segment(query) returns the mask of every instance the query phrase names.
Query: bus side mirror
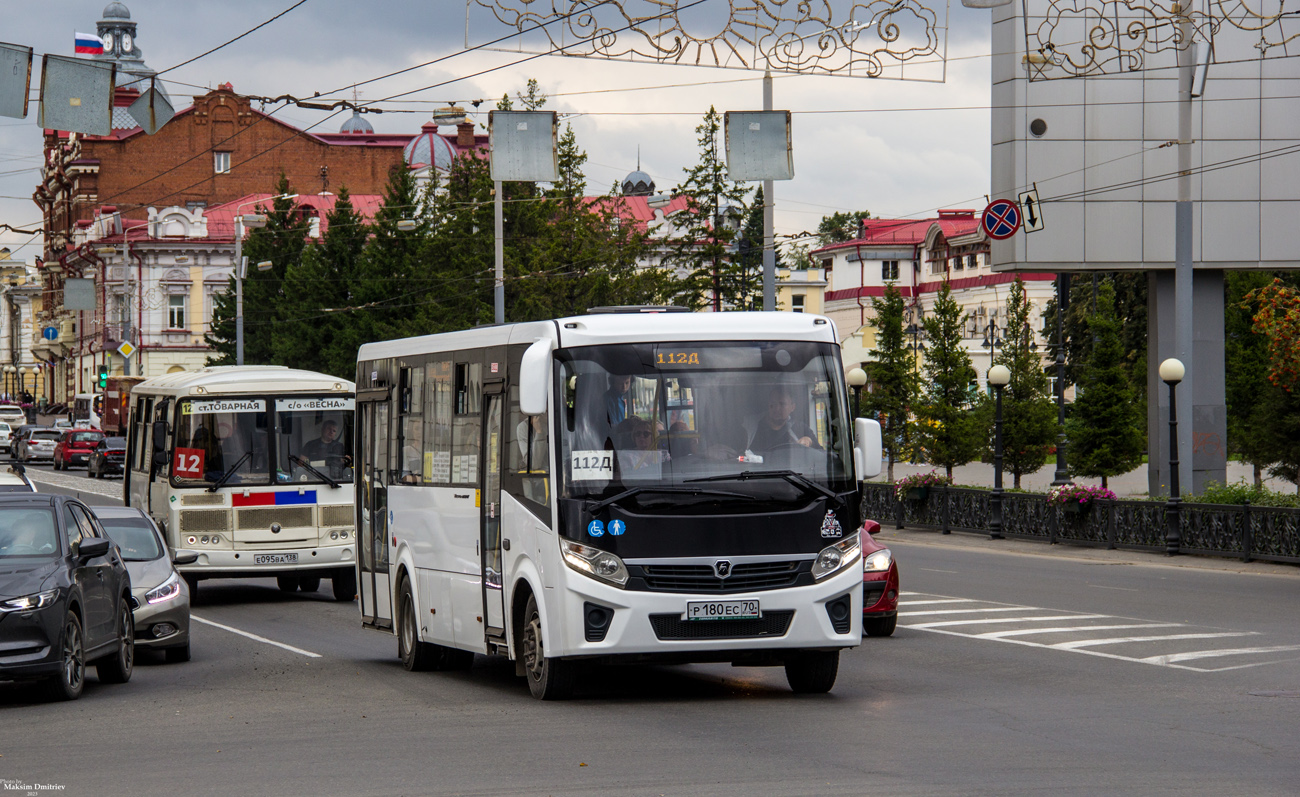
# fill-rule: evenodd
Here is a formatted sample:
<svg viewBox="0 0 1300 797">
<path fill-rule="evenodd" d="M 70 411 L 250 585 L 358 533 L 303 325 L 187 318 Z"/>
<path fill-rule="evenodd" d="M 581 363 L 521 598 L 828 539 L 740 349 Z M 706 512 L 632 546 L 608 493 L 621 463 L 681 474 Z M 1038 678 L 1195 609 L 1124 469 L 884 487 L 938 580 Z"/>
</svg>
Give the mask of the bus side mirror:
<svg viewBox="0 0 1300 797">
<path fill-rule="evenodd" d="M 155 421 L 152 426 L 152 447 L 154 452 L 166 452 L 166 438 L 168 434 L 168 425 L 166 421 Z"/>
<path fill-rule="evenodd" d="M 859 481 L 879 475 L 882 469 L 882 440 L 881 431 L 878 421 L 858 417 L 855 422 L 855 443 L 853 451 L 855 468 Z"/>
<path fill-rule="evenodd" d="M 520 410 L 524 415 L 543 415 L 547 412 L 550 387 L 551 364 L 554 342 L 549 339 L 540 339 L 533 343 L 526 351 L 522 357 L 519 380 L 520 388 L 519 392 Z"/>
</svg>

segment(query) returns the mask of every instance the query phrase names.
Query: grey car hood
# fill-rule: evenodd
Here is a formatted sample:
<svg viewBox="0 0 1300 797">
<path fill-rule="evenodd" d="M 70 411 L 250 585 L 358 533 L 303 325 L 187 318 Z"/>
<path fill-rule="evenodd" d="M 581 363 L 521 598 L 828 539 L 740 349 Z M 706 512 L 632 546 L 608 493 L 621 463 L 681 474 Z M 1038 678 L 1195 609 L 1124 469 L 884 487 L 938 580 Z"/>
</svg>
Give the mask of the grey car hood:
<svg viewBox="0 0 1300 797">
<path fill-rule="evenodd" d="M 130 577 L 133 595 L 139 597 L 163 583 L 174 571 L 169 557 L 165 555 L 151 561 L 129 561 L 125 563 Z"/>
<path fill-rule="evenodd" d="M 0 560 L 0 600 L 23 596 L 41 592 L 50 576 L 56 571 L 60 563 L 56 558 L 38 561 L 15 559 Z"/>
</svg>

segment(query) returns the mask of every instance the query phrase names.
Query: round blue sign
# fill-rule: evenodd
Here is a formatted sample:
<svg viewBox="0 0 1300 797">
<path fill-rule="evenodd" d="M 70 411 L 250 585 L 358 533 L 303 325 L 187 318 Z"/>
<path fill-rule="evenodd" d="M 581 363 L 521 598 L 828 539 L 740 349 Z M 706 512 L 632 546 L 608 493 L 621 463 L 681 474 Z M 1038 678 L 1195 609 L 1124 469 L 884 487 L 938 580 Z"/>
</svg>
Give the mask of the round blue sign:
<svg viewBox="0 0 1300 797">
<path fill-rule="evenodd" d="M 594 519 L 588 524 L 587 531 L 590 537 L 600 537 L 604 535 L 605 531 L 603 522 L 598 519 Z"/>
<path fill-rule="evenodd" d="M 609 533 L 613 536 L 619 536 L 623 535 L 626 529 L 625 523 L 620 520 L 612 520 L 609 525 Z"/>
<path fill-rule="evenodd" d="M 1021 214 L 1019 206 L 1015 201 L 1006 199 L 999 199 L 991 202 L 984 211 L 981 218 L 981 223 L 984 230 L 990 238 L 1001 240 L 1009 238 L 1017 232 L 1021 225 Z"/>
<path fill-rule="evenodd" d="M 42 334 L 45 339 L 51 341 L 56 340 L 59 336 L 59 330 L 55 327 L 52 326 L 44 328 Z"/>
</svg>

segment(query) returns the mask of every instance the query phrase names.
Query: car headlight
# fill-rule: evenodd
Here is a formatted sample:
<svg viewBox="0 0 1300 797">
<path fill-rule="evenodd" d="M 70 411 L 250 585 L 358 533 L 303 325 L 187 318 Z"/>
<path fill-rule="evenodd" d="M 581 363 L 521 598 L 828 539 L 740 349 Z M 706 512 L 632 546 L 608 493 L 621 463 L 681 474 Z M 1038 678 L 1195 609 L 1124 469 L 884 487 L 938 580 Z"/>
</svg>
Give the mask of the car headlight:
<svg viewBox="0 0 1300 797">
<path fill-rule="evenodd" d="M 859 534 L 855 534 L 825 548 L 818 554 L 811 571 L 815 581 L 820 581 L 840 571 L 857 561 L 861 554 L 860 539 Z"/>
<path fill-rule="evenodd" d="M 162 584 L 146 593 L 146 600 L 148 604 L 158 604 L 176 598 L 180 592 L 180 578 L 175 572 L 162 583 Z"/>
<path fill-rule="evenodd" d="M 53 603 L 57 595 L 57 590 L 50 590 L 44 592 L 0 601 L 0 613 L 18 612 L 29 611 L 45 607 Z"/>
<path fill-rule="evenodd" d="M 892 553 L 888 548 L 874 552 L 864 558 L 864 572 L 880 572 L 887 571 L 892 563 Z"/>
<path fill-rule="evenodd" d="M 573 569 L 621 588 L 626 584 L 629 576 L 622 560 L 614 554 L 595 548 L 566 540 L 561 541 L 563 558 L 566 564 Z"/>
</svg>

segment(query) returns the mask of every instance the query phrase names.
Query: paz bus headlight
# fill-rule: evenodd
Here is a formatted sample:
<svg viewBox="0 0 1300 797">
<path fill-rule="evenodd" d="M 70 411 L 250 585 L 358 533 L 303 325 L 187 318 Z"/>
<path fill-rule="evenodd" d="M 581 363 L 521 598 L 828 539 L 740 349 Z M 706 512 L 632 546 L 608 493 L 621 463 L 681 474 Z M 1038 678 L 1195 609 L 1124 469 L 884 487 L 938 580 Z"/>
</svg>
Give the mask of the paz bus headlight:
<svg viewBox="0 0 1300 797">
<path fill-rule="evenodd" d="M 566 540 L 561 541 L 563 558 L 566 564 L 573 569 L 595 578 L 622 588 L 628 580 L 628 573 L 621 559 L 613 554 L 599 549 Z"/>
<path fill-rule="evenodd" d="M 860 539 L 859 534 L 855 534 L 825 548 L 818 554 L 811 571 L 815 581 L 820 581 L 832 575 L 857 562 L 861 554 Z"/>
</svg>

